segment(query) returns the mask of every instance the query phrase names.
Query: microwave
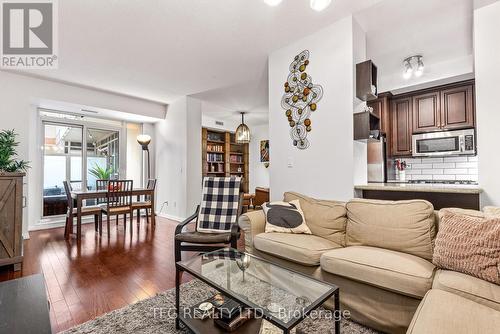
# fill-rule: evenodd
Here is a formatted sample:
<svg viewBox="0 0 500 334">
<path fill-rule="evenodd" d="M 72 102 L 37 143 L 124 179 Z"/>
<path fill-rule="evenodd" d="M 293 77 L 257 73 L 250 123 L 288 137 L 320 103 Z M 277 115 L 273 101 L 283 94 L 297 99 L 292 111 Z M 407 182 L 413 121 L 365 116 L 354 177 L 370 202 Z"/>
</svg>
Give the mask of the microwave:
<svg viewBox="0 0 500 334">
<path fill-rule="evenodd" d="M 431 157 L 457 155 L 476 155 L 476 150 L 475 129 L 467 129 L 465 130 L 446 131 L 420 134 L 416 134 L 412 136 L 412 155 L 415 157 Z"/>
</svg>

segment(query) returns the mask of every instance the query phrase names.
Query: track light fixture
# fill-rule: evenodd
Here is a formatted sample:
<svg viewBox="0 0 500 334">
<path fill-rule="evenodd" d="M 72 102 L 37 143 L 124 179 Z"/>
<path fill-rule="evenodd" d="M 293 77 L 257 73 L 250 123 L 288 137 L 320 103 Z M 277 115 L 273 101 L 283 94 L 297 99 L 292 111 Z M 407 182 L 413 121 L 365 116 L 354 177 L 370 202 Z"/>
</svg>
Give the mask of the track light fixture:
<svg viewBox="0 0 500 334">
<path fill-rule="evenodd" d="M 423 75 L 424 71 L 423 55 L 415 55 L 413 56 L 407 57 L 403 62 L 404 67 L 403 76 L 405 79 L 409 79 L 414 75 L 415 77 L 419 77 Z"/>
</svg>

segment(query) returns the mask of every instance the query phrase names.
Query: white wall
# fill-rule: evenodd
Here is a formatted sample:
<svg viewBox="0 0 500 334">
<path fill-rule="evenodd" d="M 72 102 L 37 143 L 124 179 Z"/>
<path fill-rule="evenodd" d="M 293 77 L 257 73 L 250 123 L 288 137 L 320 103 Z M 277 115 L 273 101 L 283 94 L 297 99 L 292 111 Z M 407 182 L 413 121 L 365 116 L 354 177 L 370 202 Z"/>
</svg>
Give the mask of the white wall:
<svg viewBox="0 0 500 334">
<path fill-rule="evenodd" d="M 269 120 L 270 148 L 272 159 L 270 166 L 270 181 L 271 199 L 276 200 L 282 198 L 284 191 L 293 190 L 320 198 L 343 200 L 347 200 L 353 197 L 353 94 L 353 19 L 349 16 L 316 33 L 301 39 L 288 46 L 274 52 L 269 56 Z M 324 96 L 318 103 L 318 109 L 312 115 L 312 130 L 308 136 L 310 147 L 305 150 L 299 150 L 293 146 L 290 136 L 290 128 L 285 116 L 285 111 L 281 107 L 281 99 L 284 91 L 283 86 L 289 73 L 289 66 L 295 55 L 306 49 L 310 51 L 310 63 L 306 70 L 312 77 L 314 83 L 322 85 L 324 90 Z"/>
<path fill-rule="evenodd" d="M 481 199 L 482 205 L 491 205 L 500 206 L 500 178 L 499 171 L 500 160 L 499 139 L 498 135 L 500 127 L 500 113 L 498 109 L 498 94 L 500 87 L 500 45 L 499 41 L 500 31 L 499 19 L 500 15 L 500 1 L 487 6 L 474 10 L 475 71 L 476 75 L 476 103 L 477 125 L 477 139 L 479 163 L 479 184 L 484 190 Z"/>
<path fill-rule="evenodd" d="M 141 146 L 137 142 L 137 137 L 142 131 L 142 127 L 140 124 L 128 123 L 126 126 L 126 178 L 134 181 L 134 187 L 142 186 L 143 179 L 142 174 L 142 168 L 141 163 L 137 163 L 142 161 L 142 156 L 143 152 Z"/>
<path fill-rule="evenodd" d="M 200 101 L 189 97 L 182 97 L 169 105 L 165 120 L 157 122 L 154 127 L 156 144 L 155 157 L 157 184 L 157 206 L 159 213 L 167 217 L 180 220 L 190 215 L 201 199 L 201 110 Z"/>
<path fill-rule="evenodd" d="M 250 193 L 254 193 L 256 187 L 269 187 L 269 168 L 264 167 L 264 163 L 260 162 L 260 141 L 269 139 L 269 125 L 267 124 L 257 126 L 253 126 L 250 128 L 251 132 L 251 141 L 249 145 L 249 189 Z M 270 160 L 271 162 L 272 156 L 272 147 L 270 144 Z"/>
<path fill-rule="evenodd" d="M 27 236 L 28 228 L 33 226 L 40 221 L 42 210 L 42 191 L 41 186 L 42 174 L 40 149 L 41 137 L 37 116 L 37 107 L 43 101 L 48 100 L 93 107 L 139 114 L 149 117 L 157 117 L 165 113 L 165 106 L 160 104 L 116 94 L 108 93 L 102 91 L 73 86 L 51 81 L 43 80 L 7 72 L 0 72 L 0 129 L 15 129 L 19 135 L 18 139 L 20 143 L 18 148 L 19 158 L 31 161 L 31 167 L 25 180 L 25 193 L 27 197 L 27 207 L 24 211 L 23 235 Z"/>
<path fill-rule="evenodd" d="M 366 184 L 368 180 L 367 165 L 368 167 L 367 152 L 367 142 L 358 141 L 354 141 L 353 144 L 354 184 Z M 354 18 L 352 22 L 353 30 L 353 55 L 354 65 L 355 65 L 366 60 L 367 44 L 366 35 L 362 28 Z M 353 109 L 354 113 L 363 112 L 367 103 L 359 99 L 353 93 Z M 354 66 L 353 71 L 353 92 L 356 92 L 356 68 Z"/>
</svg>

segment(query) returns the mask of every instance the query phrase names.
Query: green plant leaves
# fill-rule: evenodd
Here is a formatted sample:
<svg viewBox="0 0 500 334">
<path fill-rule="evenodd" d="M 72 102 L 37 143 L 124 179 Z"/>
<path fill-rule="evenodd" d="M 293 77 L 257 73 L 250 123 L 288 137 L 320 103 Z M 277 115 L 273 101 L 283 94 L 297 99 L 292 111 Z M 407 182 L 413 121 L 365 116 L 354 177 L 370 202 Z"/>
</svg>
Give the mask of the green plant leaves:
<svg viewBox="0 0 500 334">
<path fill-rule="evenodd" d="M 22 160 L 16 160 L 15 157 L 17 156 L 16 147 L 20 144 L 15 140 L 16 134 L 14 130 L 2 130 L 0 133 L 0 172 L 26 172 L 29 167 L 30 169 L 29 162 Z"/>
<path fill-rule="evenodd" d="M 94 165 L 89 171 L 90 174 L 94 176 L 98 179 L 105 180 L 109 180 L 114 172 L 114 169 L 111 167 L 107 168 L 103 168 L 96 164 L 94 164 Z"/>
</svg>

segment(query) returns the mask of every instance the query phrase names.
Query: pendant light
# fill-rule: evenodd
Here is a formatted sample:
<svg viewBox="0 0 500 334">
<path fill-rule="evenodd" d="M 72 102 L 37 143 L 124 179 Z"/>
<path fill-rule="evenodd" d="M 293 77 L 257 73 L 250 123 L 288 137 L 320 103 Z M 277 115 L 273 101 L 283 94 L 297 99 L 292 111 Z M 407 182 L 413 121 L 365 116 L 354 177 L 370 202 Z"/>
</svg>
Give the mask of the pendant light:
<svg viewBox="0 0 500 334">
<path fill-rule="evenodd" d="M 236 130 L 235 135 L 235 139 L 236 143 L 245 144 L 250 142 L 250 130 L 246 124 L 244 122 L 244 116 L 245 112 L 241 112 L 242 123 L 240 124 Z"/>
</svg>

